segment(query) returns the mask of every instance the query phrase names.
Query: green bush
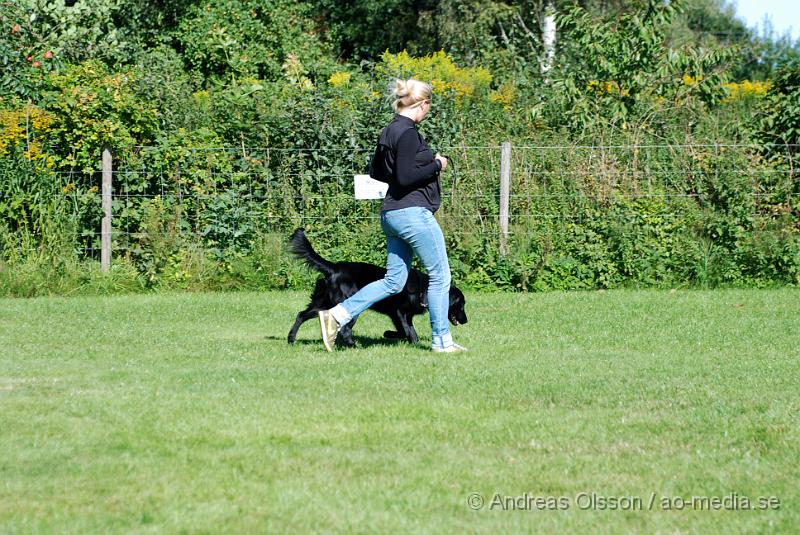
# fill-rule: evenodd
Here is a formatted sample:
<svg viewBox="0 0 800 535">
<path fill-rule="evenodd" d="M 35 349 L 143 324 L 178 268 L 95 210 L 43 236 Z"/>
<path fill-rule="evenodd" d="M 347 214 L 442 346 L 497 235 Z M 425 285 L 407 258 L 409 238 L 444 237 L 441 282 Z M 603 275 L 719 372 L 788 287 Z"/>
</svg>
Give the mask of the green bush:
<svg viewBox="0 0 800 535">
<path fill-rule="evenodd" d="M 96 169 L 102 150 L 107 147 L 119 154 L 124 147 L 149 143 L 156 129 L 158 111 L 153 103 L 140 101 L 134 87 L 139 72 L 131 68 L 120 72 L 112 72 L 100 61 L 90 60 L 80 64 L 68 67 L 61 72 L 51 74 L 49 78 L 50 91 L 44 94 L 40 105 L 54 116 L 49 138 L 60 152 L 61 160 L 59 164 L 64 167 L 76 167 L 86 173 Z"/>
<path fill-rule="evenodd" d="M 655 13 L 625 12 L 613 20 L 596 18 L 598 12 L 574 8 L 561 18 L 559 62 L 549 81 L 538 75 L 511 77 L 532 67 L 533 52 L 508 57 L 528 37 L 510 36 L 506 48 L 491 46 L 464 62 L 441 50 L 416 57 L 406 52 L 376 50 L 371 62 L 337 65 L 327 49 L 350 28 L 324 28 L 309 3 L 279 0 L 265 5 L 238 0 L 220 3 L 179 2 L 162 40 L 142 33 L 123 53 L 136 58 L 136 66 L 114 60 L 99 46 L 82 61 L 36 68 L 15 56 L 5 81 L 22 84 L 0 102 L 0 211 L 4 291 L 26 296 L 44 292 L 185 289 L 306 287 L 315 276 L 286 254 L 285 241 L 293 229 L 303 225 L 321 253 L 330 258 L 385 262 L 385 246 L 378 222 L 378 202 L 354 202 L 351 175 L 365 171 L 379 130 L 392 118 L 387 89 L 393 78 L 414 76 L 434 83 L 434 112 L 419 128 L 435 149 L 447 152 L 454 165 L 442 177 L 444 204 L 438 216 L 445 232 L 454 278 L 462 286 L 479 289 L 530 290 L 648 287 L 796 284 L 799 264 L 797 215 L 800 211 L 793 151 L 776 148 L 773 142 L 792 138 L 795 85 L 791 68 L 746 98 L 738 98 L 746 82 L 724 85 L 730 50 L 672 50 L 664 46 L 678 2 L 653 7 Z M 96 273 L 100 208 L 98 165 L 103 146 L 114 149 L 114 272 L 106 277 Z M 510 237 L 507 254 L 499 251 L 499 142 L 514 142 Z M 444 28 L 459 17 L 487 36 L 494 21 L 509 21 L 516 7 L 490 2 L 490 13 L 466 15 L 446 1 L 440 22 L 419 17 L 420 27 Z M 25 26 L 0 40 L 0 53 L 39 46 Z M 117 20 L 118 36 L 151 23 Z M 753 134 L 764 150 L 724 147 L 732 142 L 749 142 Z M 464 60 L 470 35 L 451 39 Z M 744 117 L 761 110 L 749 130 L 740 128 Z M 498 72 L 481 67 L 477 58 L 484 57 Z M 372 2 L 370 9 L 404 2 Z"/>
<path fill-rule="evenodd" d="M 755 137 L 760 143 L 765 144 L 768 149 L 774 144 L 781 145 L 800 145 L 800 61 L 796 61 L 780 67 L 772 82 L 770 88 L 755 117 Z M 799 151 L 795 146 L 794 151 L 795 155 Z"/>
<path fill-rule="evenodd" d="M 292 55 L 314 63 L 322 62 L 325 57 L 323 45 L 314 32 L 314 23 L 310 16 L 310 9 L 307 4 L 291 0 L 271 0 L 267 2 L 252 0 L 202 1 L 191 7 L 184 16 L 177 33 L 184 57 L 191 67 L 201 73 L 209 83 L 236 83 L 245 77 L 272 80 L 280 78 L 285 61 Z"/>
</svg>

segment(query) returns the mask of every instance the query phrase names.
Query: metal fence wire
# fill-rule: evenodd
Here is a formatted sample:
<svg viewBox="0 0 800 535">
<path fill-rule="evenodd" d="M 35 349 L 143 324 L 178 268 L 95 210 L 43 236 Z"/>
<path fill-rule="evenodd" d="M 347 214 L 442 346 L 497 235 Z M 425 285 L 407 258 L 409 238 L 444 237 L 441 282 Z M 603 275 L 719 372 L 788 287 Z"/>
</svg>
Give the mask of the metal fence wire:
<svg viewBox="0 0 800 535">
<path fill-rule="evenodd" d="M 353 175 L 365 173 L 372 148 L 311 149 L 152 147 L 134 147 L 114 156 L 112 179 L 112 230 L 114 254 L 141 254 L 165 238 L 202 246 L 220 253 L 245 250 L 258 233 L 289 233 L 296 227 L 347 229 L 348 233 L 378 232 L 379 202 L 354 199 Z M 605 217 L 621 219 L 641 217 L 642 213 L 668 220 L 681 220 L 688 211 L 707 206 L 721 211 L 734 202 L 748 204 L 753 213 L 766 216 L 789 213 L 798 219 L 798 145 L 777 146 L 765 153 L 762 146 L 711 144 L 707 145 L 513 146 L 509 163 L 508 232 L 512 241 L 544 225 L 574 225 L 601 212 Z M 443 200 L 438 218 L 449 236 L 481 234 L 500 237 L 502 159 L 500 146 L 450 146 L 437 149 L 451 158 L 452 166 L 441 175 Z M 79 232 L 79 248 L 86 256 L 98 256 L 101 242 L 100 169 L 91 176 L 73 172 L 57 173 L 58 194 L 72 207 Z"/>
</svg>

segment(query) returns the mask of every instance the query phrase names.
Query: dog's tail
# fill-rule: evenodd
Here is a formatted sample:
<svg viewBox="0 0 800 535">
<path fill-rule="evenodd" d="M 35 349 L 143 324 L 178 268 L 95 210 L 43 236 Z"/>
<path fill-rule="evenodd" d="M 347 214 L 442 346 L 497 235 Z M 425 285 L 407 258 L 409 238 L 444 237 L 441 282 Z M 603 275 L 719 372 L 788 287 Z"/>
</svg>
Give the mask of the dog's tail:
<svg viewBox="0 0 800 535">
<path fill-rule="evenodd" d="M 333 263 L 320 256 L 313 248 L 310 242 L 306 236 L 303 228 L 298 228 L 293 233 L 289 241 L 289 249 L 292 254 L 303 261 L 310 268 L 319 271 L 326 275 L 329 275 L 335 272 L 335 267 Z"/>
</svg>

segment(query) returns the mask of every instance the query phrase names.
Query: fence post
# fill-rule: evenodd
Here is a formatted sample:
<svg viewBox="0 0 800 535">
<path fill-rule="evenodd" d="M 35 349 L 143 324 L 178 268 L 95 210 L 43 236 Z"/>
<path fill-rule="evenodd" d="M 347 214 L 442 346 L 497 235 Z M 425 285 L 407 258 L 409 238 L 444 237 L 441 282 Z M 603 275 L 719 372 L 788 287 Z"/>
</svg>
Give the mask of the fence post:
<svg viewBox="0 0 800 535">
<path fill-rule="evenodd" d="M 500 250 L 503 255 L 508 254 L 509 216 L 510 188 L 511 162 L 511 142 L 503 142 L 501 150 L 501 170 L 499 220 L 500 232 Z"/>
<path fill-rule="evenodd" d="M 111 230 L 112 226 L 111 222 L 112 210 L 112 156 L 109 149 L 105 148 L 102 154 L 102 196 L 101 196 L 103 215 L 101 226 L 101 271 L 105 273 L 109 272 L 111 261 Z"/>
</svg>

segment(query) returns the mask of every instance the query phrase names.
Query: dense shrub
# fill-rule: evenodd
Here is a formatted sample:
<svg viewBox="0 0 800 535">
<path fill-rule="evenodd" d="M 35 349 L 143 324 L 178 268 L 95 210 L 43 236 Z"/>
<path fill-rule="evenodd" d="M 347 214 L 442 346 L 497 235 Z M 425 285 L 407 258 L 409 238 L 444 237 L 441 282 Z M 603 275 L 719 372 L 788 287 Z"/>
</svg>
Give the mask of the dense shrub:
<svg viewBox="0 0 800 535">
<path fill-rule="evenodd" d="M 190 8 L 181 22 L 177 35 L 185 58 L 191 67 L 201 73 L 208 83 L 236 83 L 243 78 L 252 77 L 269 80 L 280 78 L 283 64 L 290 56 L 299 57 L 313 64 L 328 60 L 323 45 L 314 32 L 314 22 L 310 16 L 309 4 L 292 0 L 271 0 L 267 2 L 252 0 L 224 0 L 199 2 Z"/>
<path fill-rule="evenodd" d="M 556 66 L 545 76 L 540 71 L 535 2 L 443 1 L 434 17 L 430 2 L 383 0 L 350 4 L 294 0 L 148 3 L 149 7 L 119 0 L 96 0 L 44 9 L 32 2 L 2 4 L 0 49 L 0 293 L 13 294 L 155 288 L 274 288 L 307 285 L 313 276 L 286 255 L 283 242 L 294 228 L 303 225 L 324 255 L 383 263 L 385 251 L 377 219 L 379 202 L 354 202 L 351 175 L 365 171 L 378 132 L 392 117 L 387 89 L 394 77 L 416 76 L 434 84 L 434 113 L 419 127 L 435 149 L 448 153 L 454 166 L 443 175 L 444 204 L 438 216 L 445 231 L 455 279 L 468 288 L 517 290 L 796 284 L 800 271 L 796 150 L 781 143 L 797 141 L 797 68 L 788 65 L 769 81 L 728 80 L 734 51 L 718 42 L 680 37 L 693 31 L 679 13 L 685 2 L 656 3 L 640 10 L 600 2 L 556 3 L 561 15 Z M 105 146 L 115 154 L 114 223 L 115 268 L 107 279 L 97 273 L 100 217 L 98 160 Z M 511 224 L 508 251 L 501 252 L 499 233 L 499 142 L 513 141 Z M 399 16 L 385 17 L 386 9 L 400 10 Z M 342 64 L 341 57 L 363 59 Z"/>
<path fill-rule="evenodd" d="M 76 167 L 85 172 L 94 171 L 103 148 L 109 148 L 119 153 L 122 148 L 149 142 L 155 131 L 158 112 L 154 103 L 140 100 L 135 91 L 135 82 L 139 73 L 133 69 L 113 73 L 102 63 L 91 60 L 66 68 L 61 72 L 51 74 L 48 80 L 48 89 L 39 102 L 54 117 L 47 140 L 56 148 L 61 168 Z"/>
<path fill-rule="evenodd" d="M 779 70 L 767 89 L 767 97 L 761 106 L 760 112 L 756 117 L 756 139 L 762 143 L 769 145 L 774 144 L 800 145 L 800 61 L 786 65 Z"/>
</svg>

